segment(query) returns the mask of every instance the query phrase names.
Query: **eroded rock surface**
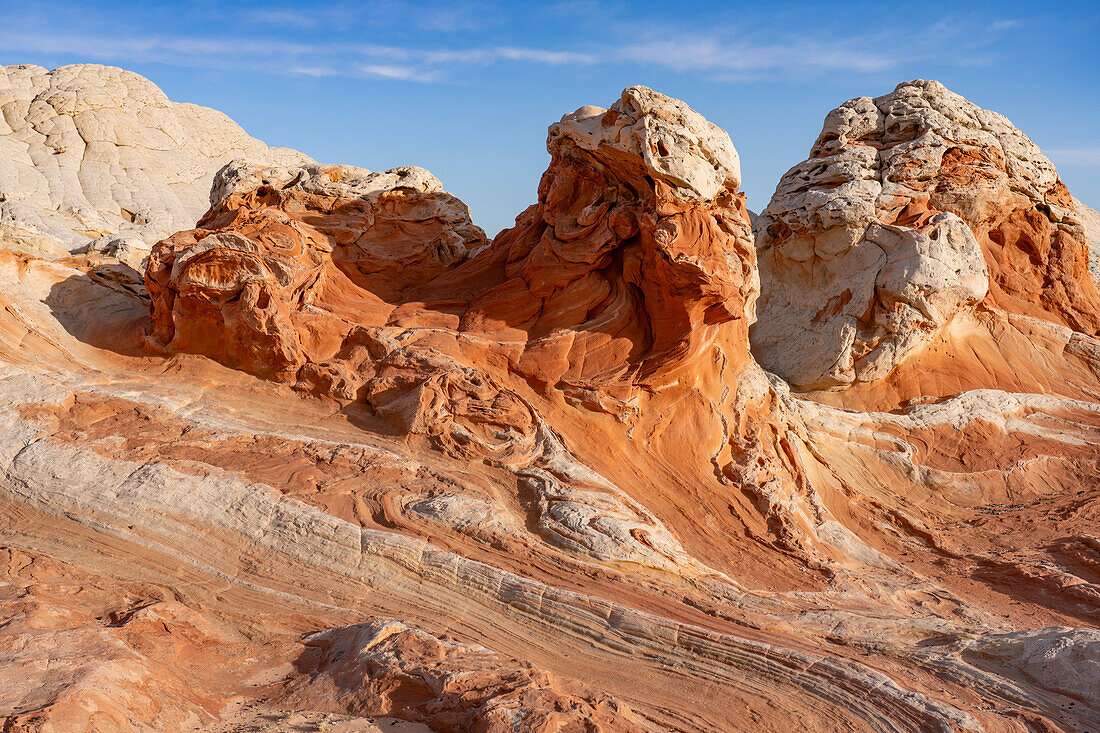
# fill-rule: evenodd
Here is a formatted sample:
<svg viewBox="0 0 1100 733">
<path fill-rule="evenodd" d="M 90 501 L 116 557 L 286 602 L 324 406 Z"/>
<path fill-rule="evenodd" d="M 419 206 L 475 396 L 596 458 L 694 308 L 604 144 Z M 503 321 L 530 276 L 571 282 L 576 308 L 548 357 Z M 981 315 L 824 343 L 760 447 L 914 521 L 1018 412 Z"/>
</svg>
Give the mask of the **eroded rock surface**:
<svg viewBox="0 0 1100 733">
<path fill-rule="evenodd" d="M 1094 280 L 1100 280 L 1100 213 L 1074 197 L 1074 203 L 1078 216 L 1082 222 L 1089 240 L 1089 270 Z"/>
<path fill-rule="evenodd" d="M 235 157 L 246 157 L 254 163 L 302 164 L 309 158 L 290 149 L 270 148 L 249 135 L 222 113 L 192 104 L 171 102 L 153 83 L 134 73 L 113 67 L 86 64 L 61 67 L 52 71 L 28 64 L 0 68 L 0 226 L 6 236 L 28 247 L 45 246 L 70 249 L 104 235 L 124 233 L 149 243 L 191 225 L 205 210 L 213 173 Z"/>
<path fill-rule="evenodd" d="M 856 295 L 872 305 L 852 339 L 864 338 L 845 388 L 805 393 L 759 367 L 748 348 L 759 293 L 762 317 L 776 318 L 766 275 L 761 289 L 734 147 L 727 136 L 680 101 L 634 86 L 609 108 L 583 107 L 549 128 L 550 166 L 517 225 L 488 243 L 464 206 L 427 172 L 412 166 L 379 173 L 343 166 L 240 160 L 219 169 L 206 215 L 153 246 L 140 282 L 143 249 L 124 227 L 56 259 L 17 240 L 0 255 L 0 543 L 0 717 L 6 730 L 414 730 L 866 731 L 1095 730 L 1100 720 L 1093 687 L 1100 576 L 1100 342 L 1083 324 L 1088 304 L 1059 301 L 1077 220 L 1033 196 L 1060 201 L 1056 175 L 999 120 L 930 84 L 901 86 L 885 109 L 853 102 L 833 115 L 836 129 L 869 128 L 862 145 L 820 142 L 834 182 L 791 191 L 790 238 L 759 251 L 764 262 L 799 238 L 813 245 L 800 273 L 844 274 L 852 295 L 800 293 L 832 328 Z M 946 133 L 957 135 L 969 161 L 950 165 Z M 1045 278 L 1036 292 L 1013 290 L 1014 274 Z M 904 199 L 860 198 L 868 180 Z M 1025 222 L 1039 254 L 1019 261 Z M 756 223 L 782 240 L 771 208 Z M 878 154 L 897 164 L 878 178 Z"/>
<path fill-rule="evenodd" d="M 752 319 L 758 287 L 737 156 L 727 135 L 681 103 L 643 88 L 630 88 L 610 111 L 584 107 L 551 127 L 547 144 L 553 160 L 539 187 L 539 200 L 489 247 L 465 208 L 423 169 L 407 168 L 374 175 L 344 167 L 255 170 L 230 166 L 215 180 L 211 211 L 193 232 L 179 234 L 155 248 L 148 278 L 157 342 L 170 350 L 202 353 L 261 375 L 292 381 L 304 364 L 311 364 L 307 380 L 341 367 L 322 367 L 336 352 L 342 367 L 366 336 L 352 327 L 444 326 L 461 334 L 478 334 L 499 342 L 517 371 L 546 386 L 632 385 L 646 382 L 696 356 L 714 339 L 714 326 L 736 320 L 744 330 Z M 256 317 L 223 313 L 221 304 Z M 225 344 L 202 342 L 225 332 Z M 325 376 L 343 384 L 348 374 Z M 254 355 L 230 353 L 237 345 Z M 251 346 L 256 338 L 272 343 Z M 357 385 L 340 387 L 352 394 Z"/>
<path fill-rule="evenodd" d="M 726 134 L 678 101 L 640 87 L 628 89 L 609 111 L 584 108 L 549 128 L 550 167 L 539 186 L 539 200 L 490 245 L 469 219 L 468 210 L 423 169 L 405 168 L 378 174 L 340 166 L 258 170 L 239 163 L 223 168 L 214 182 L 211 209 L 196 228 L 159 242 L 150 257 L 145 283 L 152 301 L 151 342 L 168 352 L 195 352 L 310 393 L 367 404 L 374 417 L 456 458 L 488 460 L 515 472 L 538 533 L 554 544 L 598 557 L 698 572 L 700 567 L 653 515 L 609 478 L 579 463 L 531 402 L 551 389 L 571 402 L 591 402 L 624 421 L 637 413 L 638 390 L 673 383 L 678 375 L 709 360 L 719 338 L 726 343 L 721 369 L 732 379 L 744 369 L 758 383 L 745 338 L 758 291 L 753 250 L 735 151 Z M 766 396 L 725 392 L 719 400 L 766 400 Z"/>
<path fill-rule="evenodd" d="M 290 708 L 333 709 L 358 715 L 396 713 L 407 719 L 431 724 L 433 730 L 502 733 L 519 730 L 560 731 L 593 729 L 630 732 L 642 730 L 629 708 L 610 697 L 501 656 L 483 647 L 439 638 L 396 621 L 381 620 L 365 624 L 320 632 L 306 638 L 306 650 L 297 664 L 302 673 L 280 697 L 280 703 Z"/>
<path fill-rule="evenodd" d="M 743 331 L 752 320 L 759 288 L 749 222 L 740 185 L 739 159 L 728 135 L 682 103 L 643 87 L 632 87 L 609 109 L 583 107 L 550 127 L 547 146 L 553 160 L 539 185 L 539 203 L 518 216 L 515 227 L 500 234 L 476 271 L 479 292 L 462 318 L 461 328 L 486 332 L 501 340 L 519 337 L 527 340 L 516 368 L 544 385 L 575 388 L 658 383 L 671 379 L 678 366 L 695 361 L 714 340 L 716 325 L 734 322 Z M 487 282 L 484 275 L 497 276 L 499 284 Z"/>
<path fill-rule="evenodd" d="M 145 282 L 153 303 L 151 339 L 167 350 L 201 353 L 260 376 L 295 382 L 303 365 L 323 363 L 349 344 L 350 332 L 393 309 L 385 300 L 443 271 L 486 245 L 484 233 L 470 222 L 468 208 L 445 191 L 430 172 L 411 167 L 380 173 L 344 166 L 309 166 L 305 168 L 259 168 L 237 161 L 218 172 L 211 195 L 211 209 L 194 230 L 179 233 L 155 247 L 149 263 Z"/>
<path fill-rule="evenodd" d="M 912 81 L 881 97 L 853 99 L 830 113 L 808 159 L 785 174 L 757 225 L 763 292 L 752 342 L 762 364 L 800 388 L 814 389 L 880 379 L 939 335 L 958 311 L 981 305 L 1052 322 L 1094 336 L 1100 326 L 1100 297 L 1088 273 L 1088 249 L 1084 225 L 1053 165 L 1029 139 L 1000 114 L 982 109 L 933 81 Z"/>
</svg>

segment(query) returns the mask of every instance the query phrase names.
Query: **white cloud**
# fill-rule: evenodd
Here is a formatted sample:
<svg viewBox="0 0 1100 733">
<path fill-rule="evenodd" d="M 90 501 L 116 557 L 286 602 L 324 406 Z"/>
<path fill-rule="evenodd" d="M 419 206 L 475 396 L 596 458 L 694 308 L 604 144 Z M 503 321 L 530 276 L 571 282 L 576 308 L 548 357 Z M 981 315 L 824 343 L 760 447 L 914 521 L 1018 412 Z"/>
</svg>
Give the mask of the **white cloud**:
<svg viewBox="0 0 1100 733">
<path fill-rule="evenodd" d="M 517 63 L 551 66 L 633 66 L 702 74 L 715 81 L 743 81 L 831 72 L 874 73 L 922 61 L 961 65 L 985 62 L 997 36 L 1020 26 L 1016 20 L 981 20 L 982 34 L 965 32 L 975 24 L 945 22 L 903 31 L 891 29 L 869 36 L 855 36 L 824 30 L 815 35 L 800 36 L 763 25 L 736 27 L 717 23 L 713 29 L 689 32 L 669 26 L 658 32 L 609 22 L 598 50 L 498 45 L 416 47 L 365 43 L 318 42 L 301 32 L 290 37 L 312 39 L 308 42 L 257 37 L 68 34 L 44 31 L 32 33 L 0 30 L 0 47 L 9 52 L 28 52 L 81 57 L 107 63 L 160 63 L 177 66 L 240 70 L 313 77 L 345 76 L 411 82 L 439 82 L 460 76 L 462 68 Z M 272 25 L 307 27 L 315 18 L 293 8 L 253 12 L 254 20 Z M 314 24 L 319 28 L 353 11 L 333 5 L 332 16 Z M 434 18 L 456 28 L 464 22 L 444 13 Z M 615 38 L 630 39 L 618 46 Z"/>
<path fill-rule="evenodd" d="M 1100 148 L 1079 148 L 1077 149 L 1052 149 L 1044 150 L 1044 153 L 1060 167 L 1100 167 Z"/>
<path fill-rule="evenodd" d="M 317 25 L 317 15 L 309 15 L 298 11 L 287 9 L 273 9 L 271 10 L 253 10 L 248 12 L 245 17 L 250 21 L 280 27 L 289 27 L 301 29 L 311 28 Z"/>
<path fill-rule="evenodd" d="M 252 70 L 300 76 L 355 76 L 421 82 L 440 81 L 447 67 L 459 65 L 488 65 L 501 62 L 520 61 L 548 65 L 594 63 L 594 57 L 574 52 L 515 47 L 424 50 L 372 44 L 311 44 L 252 38 L 208 38 L 153 36 L 119 36 L 24 34 L 0 31 L 0 46 L 8 52 L 26 52 L 83 56 L 90 60 L 138 63 L 152 62 L 178 66 Z"/>
<path fill-rule="evenodd" d="M 418 17 L 417 24 L 422 30 L 449 33 L 454 33 L 464 31 L 476 31 L 488 25 L 495 25 L 495 11 L 490 7 L 478 3 L 471 5 L 438 8 L 425 8 L 416 13 Z"/>
<path fill-rule="evenodd" d="M 330 67 L 314 66 L 296 66 L 289 69 L 289 74 L 293 76 L 304 76 L 316 78 L 320 78 L 333 76 L 337 76 L 340 72 Z"/>
<path fill-rule="evenodd" d="M 502 47 L 494 50 L 496 55 L 503 59 L 519 61 L 529 61 L 551 65 L 571 64 L 576 65 L 589 65 L 597 62 L 597 58 L 591 55 L 566 51 L 552 51 L 524 48 Z"/>
<path fill-rule="evenodd" d="M 752 42 L 708 36 L 679 36 L 648 41 L 624 47 L 618 54 L 625 61 L 654 64 L 686 72 L 699 71 L 738 72 L 802 68 L 869 72 L 890 68 L 894 63 L 889 57 L 857 48 L 849 40 L 830 43 L 794 39 L 786 42 L 757 44 Z"/>
<path fill-rule="evenodd" d="M 394 65 L 367 64 L 358 66 L 359 70 L 365 77 L 385 79 L 409 81 L 426 82 L 435 81 L 437 77 L 431 72 L 423 72 L 414 67 Z"/>
</svg>

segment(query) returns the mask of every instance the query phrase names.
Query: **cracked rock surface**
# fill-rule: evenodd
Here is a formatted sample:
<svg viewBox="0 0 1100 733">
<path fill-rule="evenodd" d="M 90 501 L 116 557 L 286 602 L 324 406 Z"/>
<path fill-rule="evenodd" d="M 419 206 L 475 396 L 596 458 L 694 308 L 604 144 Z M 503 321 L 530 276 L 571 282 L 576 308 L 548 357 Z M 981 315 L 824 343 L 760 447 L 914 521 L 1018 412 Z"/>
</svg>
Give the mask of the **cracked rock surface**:
<svg viewBox="0 0 1100 733">
<path fill-rule="evenodd" d="M 1012 127 L 931 82 L 905 83 L 887 97 L 852 101 L 832 113 L 812 158 L 788 174 L 753 235 L 731 138 L 681 102 L 644 87 L 629 87 L 608 107 L 583 107 L 548 127 L 550 163 L 531 206 L 491 242 L 435 176 L 413 165 L 380 172 L 314 162 L 240 141 L 199 158 L 190 149 L 229 122 L 196 123 L 140 77 L 105 67 L 7 68 L 23 100 L 57 87 L 56 101 L 4 106 L 8 145 L 59 109 L 95 108 L 70 120 L 136 136 L 109 150 L 160 162 L 109 174 L 110 207 L 54 159 L 0 158 L 0 180 L 26 183 L 27 196 L 5 209 L 0 238 L 0 725 L 6 733 L 211 731 L 449 732 L 700 731 L 1097 731 L 1100 611 L 1100 342 L 1092 329 L 1080 205 L 1070 206 L 1050 164 Z M 56 198 L 105 227 L 93 237 L 50 206 Z M 148 203 L 148 224 L 117 216 L 129 195 Z M 184 208 L 176 175 L 208 189 Z"/>
<path fill-rule="evenodd" d="M 269 148 L 220 112 L 192 104 L 171 102 L 158 87 L 135 73 L 113 67 L 85 64 L 60 67 L 51 71 L 27 64 L 0 68 L 0 159 L 0 223 L 9 238 L 23 240 L 27 246 L 74 247 L 107 234 L 125 234 L 149 243 L 192 224 L 205 211 L 213 173 L 234 158 L 245 157 L 256 163 L 298 164 L 310 162 L 308 157 L 286 148 Z"/>
<path fill-rule="evenodd" d="M 786 172 L 756 224 L 763 295 L 752 337 L 756 357 L 767 368 L 801 389 L 811 390 L 879 380 L 940 335 L 956 313 L 979 305 L 1050 321 L 1094 336 L 1100 328 L 1100 297 L 1089 274 L 1086 223 L 1052 165 L 1033 142 L 1003 116 L 977 106 L 932 80 L 901 83 L 890 95 L 853 99 L 829 113 L 807 160 Z"/>
</svg>

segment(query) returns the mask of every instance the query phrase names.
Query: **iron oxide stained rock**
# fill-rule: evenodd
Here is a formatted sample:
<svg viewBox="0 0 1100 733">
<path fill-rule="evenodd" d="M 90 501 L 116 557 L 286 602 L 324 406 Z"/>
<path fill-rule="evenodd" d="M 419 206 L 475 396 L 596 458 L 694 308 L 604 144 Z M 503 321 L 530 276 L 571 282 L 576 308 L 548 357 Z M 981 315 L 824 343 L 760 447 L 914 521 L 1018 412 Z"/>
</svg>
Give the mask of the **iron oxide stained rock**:
<svg viewBox="0 0 1100 733">
<path fill-rule="evenodd" d="M 1079 240 L 1074 217 L 1038 200 L 1061 201 L 1056 178 L 1014 132 L 930 83 L 903 85 L 891 104 L 843 106 L 830 126 L 852 133 L 846 144 L 824 138 L 806 172 L 826 160 L 825 183 L 787 192 L 803 213 L 761 213 L 775 246 L 759 250 L 765 270 L 802 214 L 821 231 L 789 256 L 852 264 L 850 295 L 813 304 L 819 324 L 844 315 L 852 298 L 871 298 L 853 370 L 865 379 L 897 360 L 892 372 L 830 392 L 801 393 L 759 367 L 749 350 L 749 324 L 776 316 L 767 272 L 761 292 L 735 151 L 727 135 L 679 101 L 633 86 L 608 108 L 583 107 L 549 128 L 550 163 L 533 206 L 491 243 L 428 171 L 409 166 L 379 173 L 303 160 L 217 160 L 208 202 L 149 252 L 129 220 L 106 217 L 107 232 L 72 248 L 11 209 L 0 255 L 0 505 L 5 509 L 0 559 L 0 697 L 7 727 L 166 730 L 192 724 L 222 733 L 276 717 L 288 727 L 364 725 L 364 716 L 391 715 L 442 729 L 841 730 L 1093 729 L 1099 719 L 1089 664 L 1097 647 L 1096 522 L 1100 502 L 1100 342 L 1080 326 L 1089 300 L 1059 302 L 1068 270 L 1058 236 Z M 1014 289 L 1012 273 L 1044 273 L 1041 288 Z M 85 68 L 80 85 L 120 73 Z M 864 196 L 867 180 L 898 194 Z M 1041 247 L 1019 260 L 1024 234 Z M 145 267 L 145 287 L 122 272 Z M 882 178 L 880 152 L 894 163 Z"/>
<path fill-rule="evenodd" d="M 658 384 L 675 379 L 680 368 L 690 370 L 713 340 L 716 327 L 732 322 L 744 331 L 752 320 L 759 288 L 747 210 L 740 186 L 739 158 L 727 134 L 681 102 L 643 87 L 630 87 L 610 109 L 585 106 L 550 127 L 547 144 L 552 160 L 539 185 L 539 202 L 516 218 L 516 226 L 500 234 L 484 257 L 500 281 L 474 296 L 460 326 L 508 338 L 522 332 L 526 342 L 516 368 L 537 383 L 568 389 Z"/>
<path fill-rule="evenodd" d="M 340 165 L 291 169 L 229 164 L 215 177 L 210 210 L 196 228 L 163 240 L 152 249 L 145 281 L 151 301 L 150 344 L 167 353 L 194 353 L 313 394 L 367 405 L 374 416 L 402 435 L 423 436 L 450 457 L 491 461 L 515 472 L 539 533 L 550 542 L 593 557 L 708 573 L 646 508 L 623 492 L 615 481 L 581 466 L 535 401 L 553 394 L 630 420 L 642 392 L 706 378 L 716 401 L 768 402 L 766 381 L 749 357 L 747 334 L 758 292 L 754 252 L 735 150 L 727 135 L 682 103 L 643 87 L 631 87 L 611 109 L 583 108 L 550 127 L 547 143 L 553 159 L 539 187 L 539 201 L 490 244 L 470 221 L 468 210 L 423 169 L 404 168 L 377 174 Z M 722 444 L 753 441 L 753 427 L 710 436 L 728 461 Z M 742 371 L 753 389 L 732 391 L 718 381 L 739 384 Z M 723 350 L 721 367 L 714 365 L 715 348 Z M 709 396 L 699 409 L 714 413 Z M 758 454 L 747 444 L 738 455 Z"/>
<path fill-rule="evenodd" d="M 443 190 L 438 180 L 424 169 L 408 167 L 377 173 L 353 167 L 309 165 L 301 168 L 263 168 L 236 160 L 217 172 L 211 194 L 211 208 L 195 229 L 177 233 L 153 247 L 145 280 L 152 303 L 152 341 L 167 350 L 202 354 L 257 375 L 293 384 L 302 366 L 323 362 L 348 344 L 351 331 L 361 325 L 383 325 L 396 297 L 411 286 L 429 279 L 485 246 L 485 234 L 470 222 L 468 207 Z"/>
<path fill-rule="evenodd" d="M 855 98 L 829 113 L 809 158 L 786 173 L 756 225 L 763 294 L 752 337 L 755 355 L 765 367 L 801 389 L 818 389 L 879 380 L 935 338 L 958 312 L 981 306 L 1042 319 L 1094 336 L 1100 326 L 1100 298 L 1088 271 L 1088 242 L 1083 222 L 1054 167 L 1033 142 L 1001 115 L 980 108 L 934 81 L 903 82 L 888 96 Z"/>
<path fill-rule="evenodd" d="M 305 364 L 319 365 L 348 347 L 352 326 L 377 327 L 419 319 L 498 340 L 520 374 L 548 386 L 627 385 L 651 381 L 700 355 L 719 324 L 737 320 L 747 330 L 758 292 L 754 253 L 736 153 L 726 134 L 682 103 L 642 87 L 633 87 L 609 110 L 586 107 L 551 126 L 547 142 L 553 160 L 539 187 L 539 200 L 490 245 L 469 219 L 468 209 L 423 169 L 407 168 L 376 174 L 345 167 L 258 170 L 236 163 L 221 171 L 215 181 L 210 210 L 195 231 L 177 234 L 154 249 L 147 280 L 153 304 L 154 341 L 169 350 L 202 353 L 259 375 L 292 382 Z M 371 303 L 339 325 L 320 326 L 324 312 L 338 316 L 347 309 L 325 307 L 325 297 Z M 318 332 L 345 339 L 335 350 Z"/>
</svg>

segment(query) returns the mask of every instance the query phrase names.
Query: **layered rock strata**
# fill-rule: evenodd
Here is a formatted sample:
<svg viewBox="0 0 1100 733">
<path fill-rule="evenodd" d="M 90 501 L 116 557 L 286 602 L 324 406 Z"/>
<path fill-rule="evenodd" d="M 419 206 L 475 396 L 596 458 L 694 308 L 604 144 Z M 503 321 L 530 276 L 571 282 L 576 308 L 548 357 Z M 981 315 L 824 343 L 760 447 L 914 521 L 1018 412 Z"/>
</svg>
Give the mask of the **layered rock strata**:
<svg viewBox="0 0 1100 733">
<path fill-rule="evenodd" d="M 550 167 L 517 225 L 488 243 L 463 206 L 424 170 L 233 162 L 217 175 L 205 217 L 152 247 L 143 283 L 128 275 L 145 254 L 125 233 L 55 260 L 15 242 L 0 254 L 0 540 L 6 548 L 0 568 L 0 719 L 11 730 L 365 729 L 428 726 L 435 730 L 1092 730 L 1100 721 L 1094 697 L 1100 495 L 1100 344 L 1048 295 L 1008 311 L 1004 269 L 965 212 L 943 209 L 869 223 L 862 231 L 893 256 L 855 285 L 883 292 L 877 360 L 903 359 L 888 375 L 829 392 L 803 393 L 756 365 L 747 338 L 760 288 L 735 151 L 727 136 L 679 101 L 633 86 L 609 109 L 584 107 L 549 128 Z M 909 307 L 934 335 L 912 339 L 904 317 Z M 972 188 L 949 176 L 943 187 L 963 201 Z M 827 204 L 846 222 L 850 197 Z M 1050 368 L 1021 369 L 1020 353 Z"/>
<path fill-rule="evenodd" d="M 611 109 L 583 108 L 550 128 L 547 140 L 552 162 L 539 187 L 539 200 L 490 245 L 469 221 L 468 210 L 421 168 L 374 174 L 344 167 L 258 170 L 234 163 L 217 174 L 210 211 L 195 230 L 180 233 L 154 246 L 145 279 L 152 306 L 151 343 L 165 351 L 203 353 L 231 366 L 316 394 L 367 405 L 372 417 L 455 458 L 488 460 L 515 473 L 539 535 L 553 544 L 608 560 L 620 559 L 697 574 L 702 568 L 651 512 L 621 489 L 616 480 L 578 461 L 534 403 L 554 393 L 631 423 L 652 389 L 671 386 L 694 369 L 709 375 L 706 393 L 685 384 L 713 420 L 717 402 L 747 403 L 745 431 L 723 428 L 713 465 L 722 472 L 734 449 L 755 455 L 756 412 L 768 413 L 768 387 L 747 353 L 747 332 L 758 290 L 752 243 L 735 151 L 727 135 L 680 102 L 641 87 L 628 89 Z M 749 389 L 732 392 L 716 383 L 722 379 L 747 382 Z M 454 503 L 435 504 L 426 511 L 453 513 Z"/>
</svg>

